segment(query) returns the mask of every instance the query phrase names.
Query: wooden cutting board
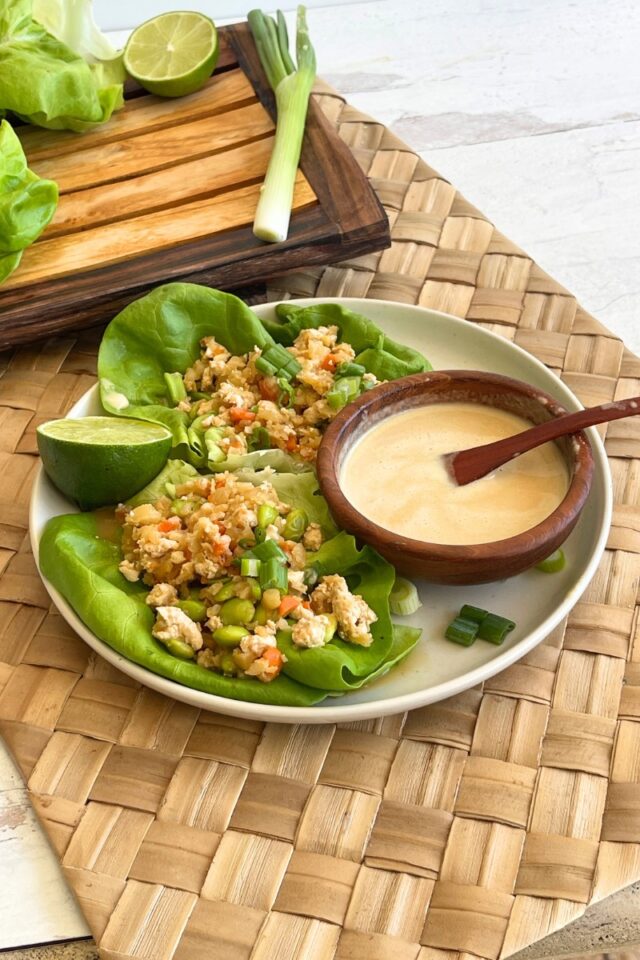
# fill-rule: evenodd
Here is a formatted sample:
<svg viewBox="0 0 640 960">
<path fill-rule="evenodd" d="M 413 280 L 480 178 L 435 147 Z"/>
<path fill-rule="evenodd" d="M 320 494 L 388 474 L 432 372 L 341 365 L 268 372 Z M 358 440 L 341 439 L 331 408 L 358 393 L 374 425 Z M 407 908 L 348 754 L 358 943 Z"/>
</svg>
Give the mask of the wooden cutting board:
<svg viewBox="0 0 640 960">
<path fill-rule="evenodd" d="M 106 124 L 84 135 L 25 126 L 17 128 L 32 170 L 59 183 L 60 201 L 53 221 L 34 245 L 25 251 L 20 267 L 0 288 L 0 348 L 104 321 L 133 299 L 166 280 L 186 280 L 228 289 L 251 285 L 305 265 L 329 263 L 389 246 L 388 217 L 351 153 L 313 101 L 310 105 L 289 237 L 283 244 L 263 244 L 253 236 L 251 225 L 273 143 L 275 104 L 246 23 L 220 28 L 220 57 L 215 73 L 202 90 L 181 99 L 161 99 L 131 86 L 124 107 Z"/>
</svg>

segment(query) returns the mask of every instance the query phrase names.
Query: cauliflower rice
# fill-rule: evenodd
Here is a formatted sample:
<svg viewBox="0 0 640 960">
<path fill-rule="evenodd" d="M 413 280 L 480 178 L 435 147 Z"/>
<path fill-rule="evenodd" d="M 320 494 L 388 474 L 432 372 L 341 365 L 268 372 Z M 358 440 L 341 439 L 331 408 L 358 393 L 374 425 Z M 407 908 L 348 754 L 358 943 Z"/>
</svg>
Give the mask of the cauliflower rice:
<svg viewBox="0 0 640 960">
<path fill-rule="evenodd" d="M 130 508 L 118 507 L 118 516 L 123 525 L 121 573 L 131 582 L 140 581 L 150 588 L 145 602 L 156 611 L 152 635 L 177 657 L 194 660 L 203 667 L 230 676 L 254 677 L 266 683 L 278 676 L 286 659 L 277 646 L 278 631 L 290 631 L 292 643 L 301 648 L 319 648 L 335 638 L 367 647 L 372 643 L 371 626 L 378 619 L 361 596 L 352 594 L 344 578 L 334 574 L 319 578 L 307 561 L 307 551 L 316 551 L 322 544 L 322 532 L 318 524 L 309 523 L 304 513 L 282 502 L 269 481 L 254 485 L 229 472 L 209 477 L 196 477 L 176 487 L 174 497 L 164 496 L 154 502 Z"/>
</svg>

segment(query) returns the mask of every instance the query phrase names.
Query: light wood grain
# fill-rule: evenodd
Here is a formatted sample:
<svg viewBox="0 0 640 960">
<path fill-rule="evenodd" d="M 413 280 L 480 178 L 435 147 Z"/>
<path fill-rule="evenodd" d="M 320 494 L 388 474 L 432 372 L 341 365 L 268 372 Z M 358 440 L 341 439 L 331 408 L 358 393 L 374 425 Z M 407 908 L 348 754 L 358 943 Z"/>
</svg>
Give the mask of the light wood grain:
<svg viewBox="0 0 640 960">
<path fill-rule="evenodd" d="M 81 230 L 91 230 L 103 224 L 127 220 L 138 215 L 160 209 L 176 208 L 179 204 L 199 198 L 208 198 L 226 189 L 262 182 L 273 146 L 273 136 L 249 143 L 232 150 L 173 166 L 150 174 L 67 194 L 61 197 L 54 219 L 46 232 L 44 242 L 50 242 L 51 238 Z M 140 252 L 135 245 L 138 236 L 135 232 L 123 238 L 133 252 Z M 210 229 L 218 229 L 217 218 L 210 221 Z M 302 198 L 296 196 L 296 204 Z"/>
<path fill-rule="evenodd" d="M 39 281 L 59 278 L 126 261 L 132 257 L 166 250 L 187 242 L 249 224 L 253 221 L 260 190 L 260 184 L 253 184 L 218 196 L 122 221 L 85 231 L 80 243 L 74 234 L 43 241 L 30 247 L 23 256 L 20 270 L 15 272 L 3 286 L 3 290 L 23 288 Z M 295 209 L 301 209 L 314 203 L 316 196 L 303 174 L 298 172 L 293 204 Z"/>
<path fill-rule="evenodd" d="M 274 128 L 273 122 L 262 106 L 257 102 L 220 114 L 215 113 L 192 122 L 172 124 L 107 144 L 96 142 L 92 133 L 79 143 L 76 152 L 33 162 L 32 167 L 39 176 L 56 180 L 62 195 L 141 175 L 221 152 L 234 145 L 268 135 Z"/>
<path fill-rule="evenodd" d="M 82 141 L 94 146 L 106 144 L 139 134 L 161 129 L 168 123 L 175 125 L 185 123 L 213 113 L 218 114 L 246 103 L 255 102 L 255 93 L 249 81 L 241 70 L 237 69 L 213 76 L 200 91 L 179 99 L 165 99 L 149 95 L 133 99 L 127 103 L 127 109 L 116 112 L 108 123 L 82 136 Z M 57 132 L 31 128 L 18 131 L 21 141 L 30 163 L 68 154 L 75 154 L 78 148 L 78 135 L 65 131 Z"/>
</svg>

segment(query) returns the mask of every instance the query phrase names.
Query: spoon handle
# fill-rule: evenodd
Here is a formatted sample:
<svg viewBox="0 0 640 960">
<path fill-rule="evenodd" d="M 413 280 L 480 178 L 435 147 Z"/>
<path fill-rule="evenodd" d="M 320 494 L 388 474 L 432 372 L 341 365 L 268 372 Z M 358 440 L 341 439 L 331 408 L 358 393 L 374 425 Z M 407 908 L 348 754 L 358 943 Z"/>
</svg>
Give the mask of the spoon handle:
<svg viewBox="0 0 640 960">
<path fill-rule="evenodd" d="M 465 485 L 488 474 L 511 459 L 544 443 L 597 424 L 640 414 L 640 396 L 617 401 L 613 401 L 555 418 L 507 438 L 480 446 L 467 449 L 448 456 L 448 467 L 458 485 Z"/>
</svg>

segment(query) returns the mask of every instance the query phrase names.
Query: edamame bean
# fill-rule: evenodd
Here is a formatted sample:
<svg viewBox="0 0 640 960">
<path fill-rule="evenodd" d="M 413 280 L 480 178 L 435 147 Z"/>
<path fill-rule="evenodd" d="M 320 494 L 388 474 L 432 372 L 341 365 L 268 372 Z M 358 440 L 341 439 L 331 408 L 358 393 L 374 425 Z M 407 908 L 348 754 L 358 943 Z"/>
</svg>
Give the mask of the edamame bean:
<svg viewBox="0 0 640 960">
<path fill-rule="evenodd" d="M 218 645 L 225 647 L 236 647 L 244 637 L 248 635 L 247 629 L 237 625 L 228 625 L 216 629 L 213 633 L 213 638 Z"/>
<path fill-rule="evenodd" d="M 255 614 L 255 609 L 250 600 L 235 597 L 224 602 L 219 613 L 224 625 L 234 625 L 250 623 L 253 619 Z"/>
<path fill-rule="evenodd" d="M 202 623 L 207 619 L 206 605 L 202 601 L 194 599 L 180 600 L 177 605 L 189 618 L 195 622 Z"/>
<path fill-rule="evenodd" d="M 181 659 L 193 659 L 195 655 L 194 649 L 185 641 L 178 639 L 170 639 L 166 641 L 166 647 L 171 654 Z"/>
</svg>

